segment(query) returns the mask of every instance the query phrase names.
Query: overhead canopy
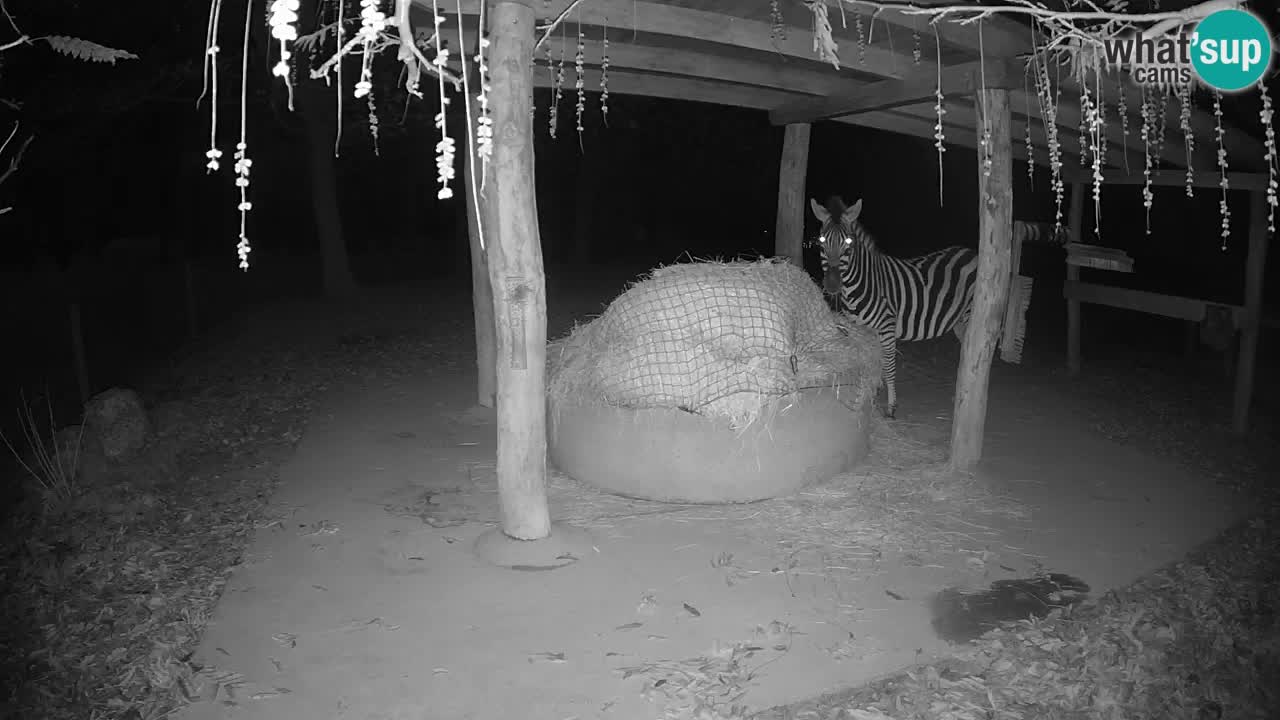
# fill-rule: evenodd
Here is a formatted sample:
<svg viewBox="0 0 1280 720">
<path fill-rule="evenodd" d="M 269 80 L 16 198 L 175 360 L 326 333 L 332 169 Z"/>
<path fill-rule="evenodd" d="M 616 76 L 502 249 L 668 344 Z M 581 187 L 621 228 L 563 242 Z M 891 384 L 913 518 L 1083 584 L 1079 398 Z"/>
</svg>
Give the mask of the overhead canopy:
<svg viewBox="0 0 1280 720">
<path fill-rule="evenodd" d="M 998 14 L 966 25 L 888 10 L 877 13 L 827 0 L 833 39 L 838 43 L 839 69 L 819 58 L 814 41 L 814 14 L 798 0 L 776 0 L 776 16 L 770 3 L 735 0 L 583 0 L 546 41 L 534 71 L 537 87 L 552 87 L 554 78 L 545 61 L 564 59 L 564 93 L 573 95 L 579 26 L 584 34 L 585 88 L 598 91 L 606 30 L 608 39 L 608 90 L 612 93 L 697 101 L 769 111 L 776 124 L 829 119 L 935 141 L 935 93 L 941 60 L 945 143 L 977 148 L 971 97 L 975 86 L 1010 88 L 1016 159 L 1027 160 L 1028 130 L 1035 164 L 1048 166 L 1048 138 L 1032 78 L 1024 67 L 1034 48 L 1031 26 Z M 1122 71 L 1103 77 L 1102 93 L 1107 106 L 1105 165 L 1107 182 L 1142 182 L 1141 88 Z M 1079 164 L 1081 115 L 1079 85 L 1064 71 L 1056 121 L 1065 178 L 1089 181 L 1092 174 Z M 1264 145 L 1250 134 L 1228 127 L 1224 140 L 1233 174 L 1232 187 L 1260 189 L 1265 178 L 1247 172 L 1265 170 Z M 1212 112 L 1196 107 L 1190 120 L 1194 140 L 1190 163 L 1198 171 L 1197 184 L 1218 185 L 1216 125 Z M 1158 150 L 1165 168 L 1186 168 L 1187 154 L 1180 127 L 1180 105 L 1171 98 L 1165 108 L 1165 139 Z M 473 47 L 481 0 L 460 0 L 468 51 Z M 438 0 L 446 38 L 457 47 L 457 0 Z M 572 0 L 533 1 L 541 27 L 560 15 Z M 1184 171 L 1158 176 L 1157 184 L 1183 184 Z M 416 1 L 429 12 L 415 19 L 418 27 L 430 27 L 430 2 Z M 1124 92 L 1128 127 L 1120 121 L 1117 102 Z M 938 0 L 918 0 L 917 5 L 944 4 Z"/>
</svg>

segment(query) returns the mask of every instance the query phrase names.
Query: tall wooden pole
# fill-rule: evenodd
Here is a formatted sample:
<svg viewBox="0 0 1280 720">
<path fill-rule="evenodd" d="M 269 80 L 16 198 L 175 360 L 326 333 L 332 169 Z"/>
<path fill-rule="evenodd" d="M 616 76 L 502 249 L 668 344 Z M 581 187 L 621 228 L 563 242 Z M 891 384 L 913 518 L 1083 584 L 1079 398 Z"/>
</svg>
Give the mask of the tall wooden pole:
<svg viewBox="0 0 1280 720">
<path fill-rule="evenodd" d="M 490 241 L 489 234 L 492 223 L 486 222 L 484 216 L 490 209 L 480 194 L 486 192 L 481 186 L 483 177 L 475 171 L 477 157 L 472 151 L 475 141 L 468 141 L 464 159 L 465 208 L 471 264 L 473 312 L 476 346 L 477 386 L 478 405 L 490 408 L 495 407 L 497 391 L 496 368 L 496 330 L 494 316 L 495 305 L 490 281 L 488 260 L 482 241 Z M 469 99 L 470 116 L 473 120 L 478 117 L 479 106 L 474 89 Z M 479 86 L 479 75 L 473 64 L 469 81 L 473 89 Z M 473 134 L 475 128 L 467 127 L 467 134 Z"/>
<path fill-rule="evenodd" d="M 1263 192 L 1252 192 L 1250 196 L 1250 216 L 1248 246 L 1245 275 L 1244 308 L 1240 338 L 1233 409 L 1233 430 L 1238 433 L 1244 433 L 1248 427 L 1248 416 L 1253 387 L 1257 349 L 1261 325 L 1264 282 L 1268 234 L 1267 199 Z"/>
<path fill-rule="evenodd" d="M 984 161 L 981 149 L 978 156 L 979 188 L 979 257 L 971 318 L 967 328 L 957 380 L 952 433 L 950 465 L 953 470 L 971 471 L 981 458 L 986 415 L 990 367 L 997 344 L 1011 277 L 1012 223 L 1012 144 L 1009 93 L 1003 89 L 985 89 L 976 94 L 978 133 L 982 136 L 984 119 L 989 133 L 989 167 Z"/>
<path fill-rule="evenodd" d="M 809 123 L 793 123 L 785 126 L 779 174 L 775 243 L 775 256 L 786 258 L 803 269 L 803 246 L 805 194 L 811 127 Z"/>
<path fill-rule="evenodd" d="M 497 328 L 497 469 L 503 533 L 517 540 L 537 540 L 550 536 L 550 525 L 546 494 L 546 434 L 545 395 L 546 309 L 545 280 L 535 205 L 531 100 L 534 23 L 532 0 L 497 0 L 491 9 L 491 82 L 494 141 L 486 199 L 493 209 L 488 249 L 489 269 Z"/>
<path fill-rule="evenodd" d="M 1077 298 L 1067 298 L 1067 343 L 1068 369 L 1070 376 L 1079 374 L 1081 367 L 1081 303 Z M 1079 182 L 1071 184 L 1071 191 L 1069 199 L 1068 240 L 1073 243 L 1081 242 L 1083 230 L 1083 218 L 1085 186 Z M 1066 270 L 1066 278 L 1068 285 L 1078 282 L 1080 275 L 1080 266 L 1068 264 Z"/>
</svg>

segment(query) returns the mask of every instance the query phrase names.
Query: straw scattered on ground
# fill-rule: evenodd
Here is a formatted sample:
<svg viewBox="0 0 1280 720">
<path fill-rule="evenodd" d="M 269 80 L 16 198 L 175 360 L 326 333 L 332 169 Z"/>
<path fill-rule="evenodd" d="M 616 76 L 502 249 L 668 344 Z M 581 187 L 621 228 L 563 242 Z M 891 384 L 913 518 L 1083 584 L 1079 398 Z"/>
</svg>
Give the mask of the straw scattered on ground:
<svg viewBox="0 0 1280 720">
<path fill-rule="evenodd" d="M 167 436 L 132 473 L 82 490 L 79 499 L 44 514 L 34 509 L 7 517 L 0 547 L 0 717 L 83 718 L 158 720 L 183 704 L 204 672 L 189 661 L 229 573 L 239 565 L 254 525 L 265 522 L 278 466 L 288 457 L 319 391 L 336 384 L 390 381 L 470 364 L 466 310 L 423 333 L 421 298 L 340 313 L 319 303 L 278 306 L 259 322 L 180 362 L 176 378 L 143 394 L 168 406 Z M 1280 675 L 1277 617 L 1277 514 L 1273 508 L 1182 561 L 1072 614 L 995 630 L 954 661 L 893 676 L 857 689 L 758 714 L 762 718 L 1265 718 L 1279 715 L 1274 679 Z M 801 512 L 809 521 L 790 538 L 793 543 L 830 544 L 836 531 L 868 527 L 884 546 L 910 548 L 946 533 L 975 531 L 969 524 L 984 513 L 1017 515 L 1019 508 L 939 471 L 940 451 L 879 424 L 868 466 L 814 494 L 738 507 L 672 506 L 613 498 L 553 475 L 551 495 L 555 515 L 596 527 L 651 513 L 673 518 L 719 514 L 781 526 Z M 1144 370 L 1136 377 L 1119 362 L 1108 378 L 1068 381 L 1053 376 L 1043 384 L 1065 402 L 1096 403 L 1098 418 L 1122 440 L 1177 457 L 1212 475 L 1261 488 L 1275 474 L 1273 425 L 1262 424 L 1246 441 L 1222 441 L 1218 430 L 1193 421 L 1220 390 L 1174 393 L 1186 380 Z M 687 662 L 639 665 L 635 675 L 688 717 L 718 719 L 743 714 L 737 694 L 785 645 L 786 628 L 764 628 L 761 635 Z M 232 686 L 236 678 L 211 679 Z"/>
</svg>

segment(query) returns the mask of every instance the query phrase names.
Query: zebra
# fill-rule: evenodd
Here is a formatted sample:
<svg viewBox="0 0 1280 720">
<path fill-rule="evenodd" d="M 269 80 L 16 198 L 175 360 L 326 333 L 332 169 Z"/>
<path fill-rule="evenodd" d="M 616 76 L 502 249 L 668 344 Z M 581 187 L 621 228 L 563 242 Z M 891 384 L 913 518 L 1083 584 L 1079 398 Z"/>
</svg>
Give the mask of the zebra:
<svg viewBox="0 0 1280 720">
<path fill-rule="evenodd" d="M 922 256 L 906 259 L 895 258 L 880 251 L 872 237 L 858 220 L 862 209 L 862 199 L 847 207 L 840 197 L 832 197 L 825 207 L 811 198 L 811 209 L 821 224 L 818 240 L 824 279 L 824 292 L 835 299 L 837 308 L 877 332 L 881 344 L 883 380 L 887 391 L 886 417 L 894 419 L 896 412 L 896 359 L 898 342 L 934 339 L 952 330 L 962 342 L 972 306 L 978 258 L 976 250 L 958 246 L 947 247 Z"/>
<path fill-rule="evenodd" d="M 1066 226 L 1049 222 L 1032 222 L 1014 220 L 1013 225 L 1014 239 L 1023 243 L 1028 243 L 1055 246 L 1064 246 L 1071 240 Z"/>
<path fill-rule="evenodd" d="M 862 199 L 847 207 L 840 197 L 832 197 L 824 207 L 811 197 L 811 210 L 822 225 L 816 243 L 820 248 L 824 293 L 835 300 L 838 309 L 877 331 L 881 343 L 883 380 L 887 392 L 886 417 L 893 419 L 897 411 L 896 384 L 897 342 L 936 339 L 951 330 L 962 343 L 972 308 L 979 253 L 968 247 L 952 246 L 904 260 L 880 252 L 873 237 L 858 220 L 862 209 Z M 1053 224 L 1015 221 L 1013 230 L 1021 241 L 1061 245 L 1068 237 L 1062 228 Z"/>
</svg>

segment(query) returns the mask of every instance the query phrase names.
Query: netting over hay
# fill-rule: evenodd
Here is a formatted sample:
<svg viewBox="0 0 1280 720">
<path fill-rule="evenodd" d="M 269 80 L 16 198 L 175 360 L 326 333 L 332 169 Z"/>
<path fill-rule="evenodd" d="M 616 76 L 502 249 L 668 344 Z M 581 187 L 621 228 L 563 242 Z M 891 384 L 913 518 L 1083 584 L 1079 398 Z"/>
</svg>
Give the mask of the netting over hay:
<svg viewBox="0 0 1280 720">
<path fill-rule="evenodd" d="M 548 347 L 548 392 L 557 401 L 600 402 L 627 408 L 679 408 L 705 415 L 726 418 L 735 429 L 749 425 L 769 401 L 808 387 L 842 385 L 855 392 L 875 391 L 880 379 L 880 358 L 873 332 L 830 311 L 814 281 L 801 269 L 783 260 L 768 259 L 754 262 L 701 262 L 661 267 L 616 298 L 601 316 L 581 326 Z"/>
</svg>

